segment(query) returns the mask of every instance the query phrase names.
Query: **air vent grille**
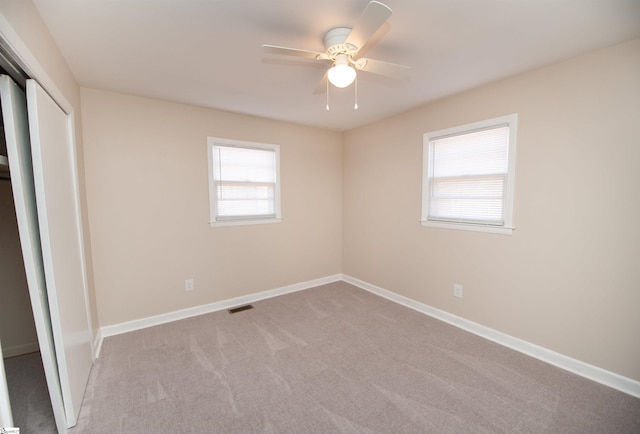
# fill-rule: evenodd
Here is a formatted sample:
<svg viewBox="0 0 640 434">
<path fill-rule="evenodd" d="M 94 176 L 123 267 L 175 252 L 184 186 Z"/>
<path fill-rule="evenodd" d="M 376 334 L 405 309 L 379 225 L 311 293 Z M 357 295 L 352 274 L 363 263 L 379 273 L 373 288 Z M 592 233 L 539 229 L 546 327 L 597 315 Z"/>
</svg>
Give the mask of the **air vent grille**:
<svg viewBox="0 0 640 434">
<path fill-rule="evenodd" d="M 247 305 L 239 306 L 228 310 L 229 313 L 232 314 L 240 312 L 247 310 L 253 309 L 253 306 L 250 304 Z"/>
</svg>

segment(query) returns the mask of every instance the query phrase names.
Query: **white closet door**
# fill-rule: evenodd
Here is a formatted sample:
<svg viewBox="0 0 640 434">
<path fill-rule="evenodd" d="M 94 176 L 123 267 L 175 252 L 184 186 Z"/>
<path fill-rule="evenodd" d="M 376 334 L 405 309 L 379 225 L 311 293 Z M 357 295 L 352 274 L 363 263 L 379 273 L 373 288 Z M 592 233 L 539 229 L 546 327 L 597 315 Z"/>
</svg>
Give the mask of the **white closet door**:
<svg viewBox="0 0 640 434">
<path fill-rule="evenodd" d="M 93 361 L 92 352 L 92 336 L 88 309 L 84 257 L 82 243 L 82 229 L 79 210 L 73 125 L 72 117 L 64 112 L 34 80 L 27 80 L 27 104 L 36 196 L 44 270 L 60 383 L 68 427 L 75 426 Z"/>
<path fill-rule="evenodd" d="M 57 428 L 59 432 L 64 433 L 67 426 L 59 380 L 49 312 L 49 305 L 46 290 L 38 221 L 30 143 L 28 127 L 26 97 L 23 91 L 7 75 L 1 75 L 0 80 L 0 95 L 9 163 L 11 180 L 23 258 L 42 360 Z"/>
</svg>

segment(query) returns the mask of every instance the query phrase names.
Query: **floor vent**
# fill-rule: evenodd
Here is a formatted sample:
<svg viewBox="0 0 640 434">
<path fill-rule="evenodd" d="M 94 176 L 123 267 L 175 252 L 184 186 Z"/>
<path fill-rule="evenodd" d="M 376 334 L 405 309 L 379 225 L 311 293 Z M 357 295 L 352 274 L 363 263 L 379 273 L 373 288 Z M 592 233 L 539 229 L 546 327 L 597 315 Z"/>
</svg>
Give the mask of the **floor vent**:
<svg viewBox="0 0 640 434">
<path fill-rule="evenodd" d="M 247 305 L 245 305 L 233 308 L 228 310 L 229 313 L 232 314 L 240 312 L 251 309 L 253 309 L 253 306 L 249 304 Z"/>
</svg>

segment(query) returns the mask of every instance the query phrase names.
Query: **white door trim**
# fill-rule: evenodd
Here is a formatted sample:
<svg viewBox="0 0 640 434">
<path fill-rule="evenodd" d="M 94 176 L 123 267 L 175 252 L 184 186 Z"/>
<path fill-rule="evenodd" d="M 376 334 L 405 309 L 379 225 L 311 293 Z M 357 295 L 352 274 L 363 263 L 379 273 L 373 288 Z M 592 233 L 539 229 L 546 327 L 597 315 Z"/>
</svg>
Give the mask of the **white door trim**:
<svg viewBox="0 0 640 434">
<path fill-rule="evenodd" d="M 45 70 L 5 17 L 0 9 L 0 40 L 5 48 L 9 51 L 12 57 L 29 76 L 30 78 L 35 79 L 67 114 L 73 113 L 73 107 L 65 97 Z"/>
</svg>

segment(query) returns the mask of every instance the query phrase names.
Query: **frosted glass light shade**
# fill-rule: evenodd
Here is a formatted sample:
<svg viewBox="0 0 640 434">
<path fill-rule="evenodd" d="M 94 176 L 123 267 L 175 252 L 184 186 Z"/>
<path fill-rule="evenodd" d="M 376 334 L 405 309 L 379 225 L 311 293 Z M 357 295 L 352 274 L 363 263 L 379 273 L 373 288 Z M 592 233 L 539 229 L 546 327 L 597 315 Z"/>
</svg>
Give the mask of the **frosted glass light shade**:
<svg viewBox="0 0 640 434">
<path fill-rule="evenodd" d="M 343 88 L 349 86 L 355 80 L 356 76 L 356 70 L 352 66 L 348 64 L 348 61 L 345 55 L 338 55 L 336 59 L 335 64 L 328 72 L 328 78 L 331 84 L 339 88 Z"/>
</svg>

